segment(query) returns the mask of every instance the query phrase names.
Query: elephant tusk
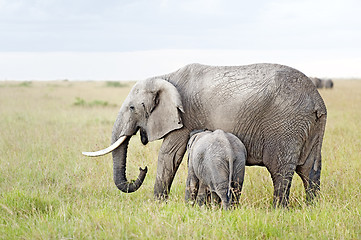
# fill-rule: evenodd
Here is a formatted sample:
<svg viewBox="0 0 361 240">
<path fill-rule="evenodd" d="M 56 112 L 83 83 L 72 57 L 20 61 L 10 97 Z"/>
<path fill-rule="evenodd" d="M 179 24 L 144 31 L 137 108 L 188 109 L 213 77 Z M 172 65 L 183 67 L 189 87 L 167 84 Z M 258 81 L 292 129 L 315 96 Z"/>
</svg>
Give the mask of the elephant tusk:
<svg viewBox="0 0 361 240">
<path fill-rule="evenodd" d="M 122 144 L 127 137 L 128 136 L 122 136 L 115 142 L 110 146 L 105 149 L 94 152 L 82 152 L 82 154 L 86 156 L 93 157 L 101 156 L 107 154 L 111 152 Z"/>
</svg>

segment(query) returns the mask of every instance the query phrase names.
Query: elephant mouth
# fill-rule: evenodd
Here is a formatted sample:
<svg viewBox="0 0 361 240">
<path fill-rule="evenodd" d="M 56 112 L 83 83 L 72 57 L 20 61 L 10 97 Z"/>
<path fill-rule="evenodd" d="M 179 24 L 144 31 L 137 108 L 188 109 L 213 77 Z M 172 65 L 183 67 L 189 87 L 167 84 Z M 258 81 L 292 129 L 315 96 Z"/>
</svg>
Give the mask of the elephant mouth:
<svg viewBox="0 0 361 240">
<path fill-rule="evenodd" d="M 144 128 L 140 128 L 140 136 L 142 144 L 145 145 L 149 142 L 148 137 L 148 135 Z"/>
</svg>

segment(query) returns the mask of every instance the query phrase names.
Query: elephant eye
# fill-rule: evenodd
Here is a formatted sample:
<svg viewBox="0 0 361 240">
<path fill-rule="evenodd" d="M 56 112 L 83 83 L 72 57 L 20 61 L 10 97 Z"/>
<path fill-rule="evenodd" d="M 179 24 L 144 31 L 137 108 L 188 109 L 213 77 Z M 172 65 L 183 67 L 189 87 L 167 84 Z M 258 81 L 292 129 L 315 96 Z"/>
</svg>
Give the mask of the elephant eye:
<svg viewBox="0 0 361 240">
<path fill-rule="evenodd" d="M 129 108 L 132 112 L 133 110 L 134 112 L 135 108 L 134 106 L 130 106 Z"/>
</svg>

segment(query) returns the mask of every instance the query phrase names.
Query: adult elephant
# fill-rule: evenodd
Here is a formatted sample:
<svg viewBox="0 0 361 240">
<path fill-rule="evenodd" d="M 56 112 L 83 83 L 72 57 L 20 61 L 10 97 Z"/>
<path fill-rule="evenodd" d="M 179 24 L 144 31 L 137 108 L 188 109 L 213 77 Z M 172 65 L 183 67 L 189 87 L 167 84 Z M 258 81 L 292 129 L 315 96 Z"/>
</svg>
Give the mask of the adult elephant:
<svg viewBox="0 0 361 240">
<path fill-rule="evenodd" d="M 309 78 L 302 73 L 290 67 L 274 64 L 257 64 L 242 66 L 209 66 L 197 64 L 190 64 L 172 73 L 140 81 L 136 83 L 122 105 L 114 125 L 112 135 L 112 145 L 106 149 L 95 152 L 85 152 L 84 155 L 97 156 L 112 152 L 115 185 L 123 192 L 134 192 L 140 187 L 145 177 L 147 169 L 140 169 L 140 173 L 136 182 L 128 182 L 126 175 L 126 162 L 129 139 L 139 130 L 142 144 L 163 138 L 163 143 L 159 152 L 154 194 L 157 199 L 167 197 L 177 170 L 184 156 L 190 132 L 196 129 L 220 129 L 238 136 L 246 147 L 248 154 L 246 164 L 265 166 L 271 174 L 274 188 L 274 205 L 287 205 L 292 178 L 295 171 L 302 177 L 308 201 L 314 198 L 320 187 L 321 159 L 321 149 L 327 113 L 323 100 Z"/>
</svg>

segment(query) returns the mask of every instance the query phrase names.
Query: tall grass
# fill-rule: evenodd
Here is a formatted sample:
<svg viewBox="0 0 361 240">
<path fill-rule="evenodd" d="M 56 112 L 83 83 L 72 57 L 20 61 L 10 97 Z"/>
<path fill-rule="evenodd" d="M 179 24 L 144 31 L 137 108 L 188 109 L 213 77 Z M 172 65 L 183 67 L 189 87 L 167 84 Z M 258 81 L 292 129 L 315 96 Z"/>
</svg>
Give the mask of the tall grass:
<svg viewBox="0 0 361 240">
<path fill-rule="evenodd" d="M 0 89 L 0 239 L 226 239 L 361 239 L 361 234 L 361 173 L 361 81 L 336 81 L 334 90 L 320 90 L 328 109 L 328 119 L 323 147 L 323 167 L 321 177 L 321 197 L 312 205 L 305 204 L 305 195 L 300 178 L 295 175 L 292 186 L 289 209 L 273 209 L 271 204 L 273 187 L 267 170 L 260 167 L 247 167 L 240 207 L 228 213 L 217 208 L 188 207 L 183 201 L 186 175 L 186 165 L 183 161 L 173 183 L 168 202 L 153 201 L 153 185 L 155 180 L 158 152 L 161 140 L 142 146 L 137 135 L 130 142 L 127 173 L 130 180 L 136 178 L 139 166 L 148 166 L 149 172 L 142 187 L 137 192 L 130 194 L 120 193 L 113 183 L 111 155 L 90 159 L 82 156 L 81 151 L 96 150 L 108 146 L 113 124 L 120 106 L 131 86 L 120 88 L 104 88 L 103 82 L 60 82 L 54 83 L 32 82 L 31 87 L 24 88 L 18 83 L 4 83 Z M 98 100 L 117 104 L 117 107 L 102 105 L 94 108 L 76 106 L 73 101 L 78 98 L 91 102 Z"/>
</svg>

